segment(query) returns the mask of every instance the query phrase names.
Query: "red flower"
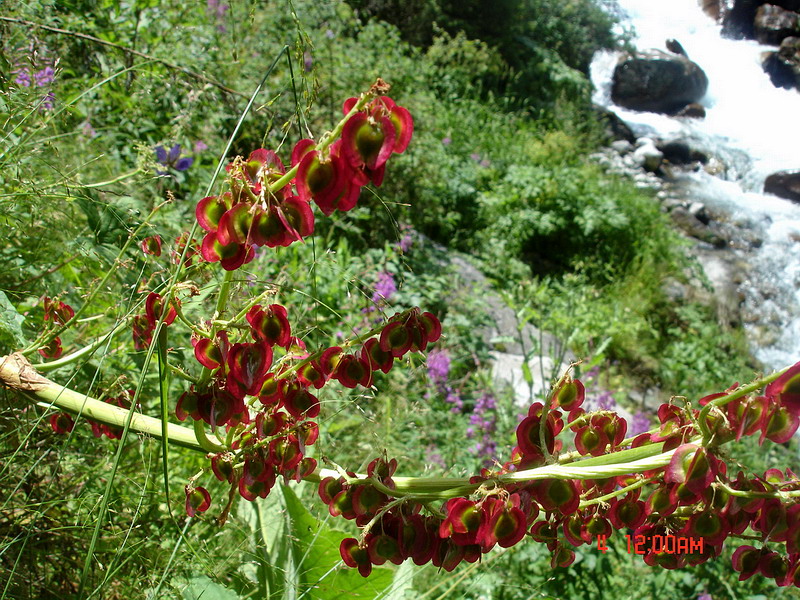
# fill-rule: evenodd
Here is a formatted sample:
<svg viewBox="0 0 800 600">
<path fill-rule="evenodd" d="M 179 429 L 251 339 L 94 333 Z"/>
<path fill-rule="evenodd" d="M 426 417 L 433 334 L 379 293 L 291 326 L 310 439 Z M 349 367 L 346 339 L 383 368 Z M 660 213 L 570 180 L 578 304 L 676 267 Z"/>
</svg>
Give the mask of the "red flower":
<svg viewBox="0 0 800 600">
<path fill-rule="evenodd" d="M 74 422 L 70 415 L 66 413 L 54 413 L 49 417 L 49 422 L 54 432 L 58 434 L 66 434 L 72 431 L 74 427 Z"/>
<path fill-rule="evenodd" d="M 162 248 L 162 242 L 160 236 L 157 235 L 144 238 L 141 243 L 141 248 L 144 254 L 159 257 L 161 256 Z"/>
<path fill-rule="evenodd" d="M 210 506 L 211 498 L 209 493 L 204 487 L 195 487 L 191 485 L 185 486 L 186 502 L 185 501 L 186 512 L 188 516 L 193 517 L 198 513 L 207 511 Z"/>
<path fill-rule="evenodd" d="M 44 305 L 44 321 L 52 320 L 56 325 L 63 325 L 73 318 L 75 313 L 71 306 L 61 301 L 51 299 L 45 296 L 43 301 Z"/>
<path fill-rule="evenodd" d="M 63 351 L 60 338 L 59 337 L 55 337 L 45 346 L 39 348 L 38 352 L 44 359 L 58 359 L 62 355 Z"/>
<path fill-rule="evenodd" d="M 268 306 L 266 310 L 259 305 L 255 305 L 248 311 L 246 318 L 251 327 L 253 337 L 256 341 L 261 340 L 270 345 L 277 345 L 288 349 L 291 336 L 291 329 L 286 310 L 283 306 L 277 304 L 273 304 Z"/>
</svg>

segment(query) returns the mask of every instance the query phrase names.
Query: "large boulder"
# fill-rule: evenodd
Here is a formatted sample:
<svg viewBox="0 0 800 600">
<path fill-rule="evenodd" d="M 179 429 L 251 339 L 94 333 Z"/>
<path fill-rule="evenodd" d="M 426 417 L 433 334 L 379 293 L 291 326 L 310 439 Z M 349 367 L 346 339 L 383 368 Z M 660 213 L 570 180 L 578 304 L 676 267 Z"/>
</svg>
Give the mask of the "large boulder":
<svg viewBox="0 0 800 600">
<path fill-rule="evenodd" d="M 798 34 L 798 18 L 800 18 L 800 14 L 771 4 L 766 4 L 759 7 L 756 13 L 754 23 L 754 27 L 756 39 L 762 44 L 775 45 L 780 45 L 781 41 L 786 38 Z"/>
<path fill-rule="evenodd" d="M 699 101 L 706 93 L 709 81 L 703 70 L 695 63 L 685 57 L 657 50 L 650 50 L 645 52 L 624 55 L 616 66 L 613 76 L 611 95 L 614 103 L 633 110 L 672 114 L 677 113 L 689 104 Z"/>
<path fill-rule="evenodd" d="M 764 70 L 769 76 L 774 86 L 788 89 L 795 88 L 800 90 L 800 37 L 788 37 L 783 40 L 778 51 L 766 53 L 762 62 L 762 66 Z"/>
<path fill-rule="evenodd" d="M 778 171 L 768 176 L 765 181 L 764 188 L 764 192 L 797 202 L 800 202 L 800 171 Z"/>
</svg>

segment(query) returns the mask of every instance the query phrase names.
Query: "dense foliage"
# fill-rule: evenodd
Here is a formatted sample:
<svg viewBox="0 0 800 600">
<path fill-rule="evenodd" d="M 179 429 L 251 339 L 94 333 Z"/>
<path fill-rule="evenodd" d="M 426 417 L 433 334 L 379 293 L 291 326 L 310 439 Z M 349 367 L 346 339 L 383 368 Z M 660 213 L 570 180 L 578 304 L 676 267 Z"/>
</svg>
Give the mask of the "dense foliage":
<svg viewBox="0 0 800 600">
<path fill-rule="evenodd" d="M 524 405 L 491 376 L 490 353 L 516 341 L 484 335 L 497 313 L 490 282 L 515 313 L 522 337 L 526 322 L 557 336 L 564 351 L 582 359 L 589 395 L 632 407 L 624 390 L 639 386 L 696 399 L 751 377 L 754 368 L 740 334 L 721 328 L 708 305 L 668 302 L 661 283 L 670 278 L 685 280 L 693 268 L 651 196 L 592 165 L 586 157 L 603 136 L 588 113 L 588 62 L 594 49 L 612 45 L 609 17 L 591 1 L 515 0 L 487 15 L 481 2 L 270 3 L 216 0 L 167 6 L 152 1 L 84 0 L 53 2 L 4 2 L 0 54 L 0 112 L 3 140 L 0 150 L 0 355 L 26 347 L 35 358 L 37 344 L 69 317 L 59 302 L 81 310 L 75 325 L 57 335 L 65 355 L 120 327 L 94 353 L 47 374 L 72 389 L 125 404 L 125 392 L 137 385 L 142 413 L 160 416 L 162 388 L 154 370 L 139 379 L 147 355 L 148 295 L 171 281 L 178 236 L 193 224 L 198 200 L 224 192 L 215 170 L 256 148 L 272 148 L 286 158 L 298 140 L 325 132 L 341 118 L 341 102 L 382 77 L 392 84 L 391 96 L 414 116 L 414 143 L 393 159 L 382 187 L 365 187 L 354 210 L 318 219 L 306 243 L 259 250 L 234 281 L 236 303 L 267 290 L 305 323 L 298 336 L 329 346 L 417 305 L 441 318 L 444 336 L 427 358 L 409 353 L 404 367 L 375 373 L 374 388 L 340 389 L 323 396 L 315 456 L 364 470 L 379 448 L 400 461 L 403 474 L 461 475 L 509 457 Z M 537 592 L 562 597 L 609 598 L 609 589 L 628 589 L 637 597 L 662 597 L 662 590 L 746 598 L 775 591 L 769 581 L 736 582 L 727 559 L 672 573 L 637 563 L 613 537 L 607 555 L 585 545 L 569 568 L 551 571 L 548 554 L 535 544 L 520 544 L 448 575 L 424 569 L 377 567 L 368 581 L 340 567 L 339 541 L 353 532 L 334 531 L 310 484 L 286 487 L 259 503 L 239 502 L 222 529 L 210 518 L 184 519 L 184 484 L 207 463 L 205 457 L 131 435 L 118 447 L 113 429 L 93 429 L 79 421 L 67 437 L 68 422 L 51 422 L 52 412 L 5 388 L 0 391 L 0 598 L 142 597 L 222 598 L 362 595 L 368 597 L 526 598 Z M 183 313 L 209 316 L 225 271 L 196 257 L 185 279 Z M 787 460 L 795 448 L 751 446 L 735 457 L 758 472 Z M 174 365 L 196 364 L 189 337 L 170 339 L 169 356 Z M 490 280 L 476 285 L 454 259 L 473 265 Z M 185 388 L 178 372 L 168 390 L 171 411 Z M 250 111 L 247 99 L 267 74 Z M 137 317 L 143 336 L 130 335 Z"/>
</svg>

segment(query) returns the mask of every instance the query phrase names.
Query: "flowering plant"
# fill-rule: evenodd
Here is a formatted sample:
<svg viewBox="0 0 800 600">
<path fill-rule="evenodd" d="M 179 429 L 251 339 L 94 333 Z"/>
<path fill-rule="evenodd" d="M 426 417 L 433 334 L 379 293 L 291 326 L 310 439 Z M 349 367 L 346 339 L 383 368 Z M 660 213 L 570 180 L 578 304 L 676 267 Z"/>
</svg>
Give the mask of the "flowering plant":
<svg viewBox="0 0 800 600">
<path fill-rule="evenodd" d="M 362 533 L 339 542 L 343 562 L 368 577 L 374 564 L 429 563 L 450 571 L 463 561 L 474 562 L 497 547 L 508 548 L 528 538 L 548 546 L 552 568 L 568 566 L 575 558 L 574 547 L 595 543 L 602 548 L 612 532 L 629 528 L 636 540 L 645 540 L 644 562 L 669 569 L 698 564 L 718 556 L 726 539 L 744 537 L 757 543 L 738 547 L 732 561 L 742 580 L 758 572 L 782 585 L 800 585 L 800 479 L 790 470 L 769 469 L 762 474 L 729 471 L 722 446 L 758 433 L 759 443 L 788 441 L 800 425 L 800 364 L 685 405 L 666 403 L 658 411 L 659 426 L 629 437 L 629 424 L 608 406 L 586 411 L 584 385 L 567 372 L 556 382 L 543 402 L 534 402 L 515 429 L 516 445 L 507 460 L 463 478 L 429 478 L 395 475 L 401 464 L 385 455 L 374 456 L 362 474 L 335 464 L 323 469 L 309 451 L 319 438 L 320 390 L 334 382 L 351 389 L 371 387 L 376 371 L 389 372 L 405 354 L 426 352 L 443 334 L 438 317 L 417 307 L 402 311 L 336 346 L 313 346 L 301 337 L 292 309 L 277 302 L 272 288 L 237 303 L 232 294 L 235 272 L 257 258 L 257 250 L 301 243 L 315 233 L 314 205 L 325 216 L 354 209 L 364 185 L 381 185 L 389 158 L 406 150 L 413 134 L 412 114 L 385 95 L 389 86 L 379 80 L 368 92 L 344 102 L 341 122 L 319 139 L 300 139 L 292 150 L 288 169 L 275 151 L 261 148 L 228 164 L 224 190 L 197 201 L 194 227 L 177 238 L 170 256 L 176 267 L 172 282 L 157 290 L 146 290 L 141 309 L 128 323 L 135 347 L 158 361 L 162 412 L 160 420 L 137 413 L 141 386 L 101 401 L 52 382 L 41 374 L 91 353 L 116 333 L 116 329 L 90 346 L 62 357 L 61 333 L 78 321 L 92 297 L 77 311 L 58 299 L 44 298 L 45 329 L 30 348 L 0 359 L 0 382 L 67 412 L 51 414 L 50 425 L 59 434 L 73 430 L 73 413 L 90 419 L 95 435 L 123 439 L 129 430 L 144 432 L 168 442 L 205 452 L 209 463 L 185 485 L 185 512 L 194 518 L 214 507 L 215 486 L 229 488 L 218 517 L 224 523 L 238 495 L 248 501 L 266 497 L 278 480 L 313 481 L 331 516 L 353 520 Z M 178 281 L 188 268 L 218 263 L 223 272 L 213 312 L 194 319 L 185 313 L 181 295 L 197 292 L 189 281 Z M 476 432 L 495 427 L 492 396 L 480 400 L 470 434 L 484 453 L 493 454 L 492 440 Z M 171 366 L 167 338 L 182 327 L 192 347 L 195 365 Z M 170 372 L 187 382 L 173 410 L 179 421 L 192 421 L 192 429 L 167 422 Z M 447 392 L 448 355 L 437 350 L 428 365 L 434 385 Z M 149 261 L 162 256 L 161 237 L 151 236 L 139 242 Z M 376 304 L 395 292 L 394 281 L 384 275 Z M 162 163 L 180 170 L 180 146 L 175 146 Z M 654 542 L 667 536 L 679 539 L 671 552 Z M 52 361 L 32 366 L 24 356 L 36 353 Z M 220 483 L 200 485 L 206 475 Z"/>
</svg>

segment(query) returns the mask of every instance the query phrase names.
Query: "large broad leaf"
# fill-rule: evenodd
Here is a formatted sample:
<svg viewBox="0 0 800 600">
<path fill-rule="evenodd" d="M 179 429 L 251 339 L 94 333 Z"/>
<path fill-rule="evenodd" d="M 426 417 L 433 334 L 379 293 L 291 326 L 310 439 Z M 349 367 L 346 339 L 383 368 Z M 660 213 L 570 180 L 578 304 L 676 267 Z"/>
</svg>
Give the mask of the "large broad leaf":
<svg viewBox="0 0 800 600">
<path fill-rule="evenodd" d="M 339 548 L 342 539 L 350 535 L 334 530 L 318 520 L 306 509 L 290 487 L 282 486 L 289 527 L 291 532 L 293 562 L 297 586 L 297 598 L 305 598 L 317 600 L 338 600 L 356 598 L 372 599 L 385 597 L 393 583 L 393 570 L 386 568 L 374 568 L 369 578 L 362 578 L 357 570 L 348 568 L 341 563 Z"/>
<path fill-rule="evenodd" d="M 178 582 L 178 586 L 183 600 L 242 600 L 238 594 L 215 582 L 208 577 L 203 575 L 198 575 L 184 582 Z"/>
<path fill-rule="evenodd" d="M 21 327 L 24 318 L 10 302 L 4 293 L 0 290 L 0 351 L 7 350 L 16 350 L 25 345 L 25 339 Z"/>
</svg>

